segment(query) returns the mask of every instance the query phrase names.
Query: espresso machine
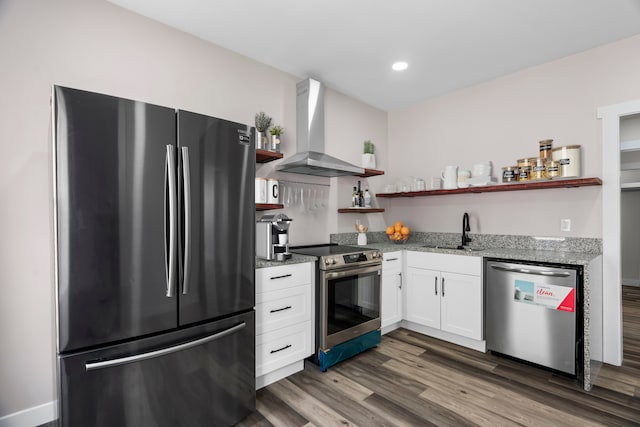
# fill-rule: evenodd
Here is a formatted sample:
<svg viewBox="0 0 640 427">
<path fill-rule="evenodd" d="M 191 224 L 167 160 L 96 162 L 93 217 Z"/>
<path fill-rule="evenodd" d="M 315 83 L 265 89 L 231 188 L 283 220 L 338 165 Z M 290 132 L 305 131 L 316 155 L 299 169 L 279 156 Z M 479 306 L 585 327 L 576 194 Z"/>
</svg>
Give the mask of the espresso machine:
<svg viewBox="0 0 640 427">
<path fill-rule="evenodd" d="M 292 220 L 283 214 L 268 214 L 263 216 L 257 221 L 256 228 L 256 255 L 261 258 L 268 260 L 284 261 L 292 257 L 289 251 L 289 237 L 288 230 Z"/>
</svg>

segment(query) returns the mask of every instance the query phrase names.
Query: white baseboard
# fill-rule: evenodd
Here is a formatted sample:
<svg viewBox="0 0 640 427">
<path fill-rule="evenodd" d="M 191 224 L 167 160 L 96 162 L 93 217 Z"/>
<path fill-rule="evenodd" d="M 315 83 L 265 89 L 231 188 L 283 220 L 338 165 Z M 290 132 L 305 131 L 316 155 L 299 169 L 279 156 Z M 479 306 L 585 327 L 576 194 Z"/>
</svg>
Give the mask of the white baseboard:
<svg viewBox="0 0 640 427">
<path fill-rule="evenodd" d="M 623 285 L 634 286 L 640 286 L 640 280 L 638 279 L 636 279 L 622 278 L 622 283 Z"/>
<path fill-rule="evenodd" d="M 57 418 L 57 401 L 53 401 L 48 403 L 47 403 L 20 411 L 0 417 L 0 427 L 33 427 L 53 421 Z"/>
<path fill-rule="evenodd" d="M 271 372 L 267 373 L 256 378 L 256 390 L 264 387 L 272 383 L 280 380 L 294 374 L 295 373 L 304 370 L 304 360 L 300 360 L 292 363 L 286 366 Z"/>
<path fill-rule="evenodd" d="M 486 341 L 480 341 L 435 329 L 412 322 L 406 320 L 402 320 L 402 327 L 419 333 L 469 348 L 477 351 L 486 353 Z"/>
</svg>

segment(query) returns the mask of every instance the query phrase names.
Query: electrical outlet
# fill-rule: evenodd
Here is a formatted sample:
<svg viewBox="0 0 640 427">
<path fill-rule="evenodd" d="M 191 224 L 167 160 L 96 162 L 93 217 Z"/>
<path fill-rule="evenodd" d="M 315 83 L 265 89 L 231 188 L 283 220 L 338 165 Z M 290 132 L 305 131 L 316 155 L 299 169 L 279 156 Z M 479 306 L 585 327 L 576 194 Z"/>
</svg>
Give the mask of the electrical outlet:
<svg viewBox="0 0 640 427">
<path fill-rule="evenodd" d="M 561 219 L 560 224 L 560 231 L 562 231 L 566 232 L 571 231 L 571 219 Z"/>
</svg>

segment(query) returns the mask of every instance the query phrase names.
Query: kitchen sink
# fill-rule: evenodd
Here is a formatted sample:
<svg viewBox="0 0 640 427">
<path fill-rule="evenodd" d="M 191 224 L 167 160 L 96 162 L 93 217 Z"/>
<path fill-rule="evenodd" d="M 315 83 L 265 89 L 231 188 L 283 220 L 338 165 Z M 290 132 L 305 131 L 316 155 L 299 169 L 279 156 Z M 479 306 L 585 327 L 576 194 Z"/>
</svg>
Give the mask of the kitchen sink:
<svg viewBox="0 0 640 427">
<path fill-rule="evenodd" d="M 464 247 L 459 245 L 457 246 L 434 245 L 426 245 L 422 247 L 432 249 L 436 249 L 457 250 L 470 252 L 483 251 L 484 249 L 485 248 L 473 247 Z"/>
</svg>

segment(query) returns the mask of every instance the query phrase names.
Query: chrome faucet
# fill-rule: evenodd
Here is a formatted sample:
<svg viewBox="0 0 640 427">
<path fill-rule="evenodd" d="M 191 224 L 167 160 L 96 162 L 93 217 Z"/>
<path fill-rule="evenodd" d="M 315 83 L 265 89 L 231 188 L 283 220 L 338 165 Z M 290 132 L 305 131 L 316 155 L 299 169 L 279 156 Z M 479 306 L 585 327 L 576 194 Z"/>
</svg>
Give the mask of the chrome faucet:
<svg viewBox="0 0 640 427">
<path fill-rule="evenodd" d="M 472 231 L 470 230 L 469 219 L 469 214 L 465 212 L 463 216 L 462 225 L 462 236 L 461 247 L 465 247 L 466 246 L 470 243 L 471 239 L 466 233 Z"/>
</svg>

